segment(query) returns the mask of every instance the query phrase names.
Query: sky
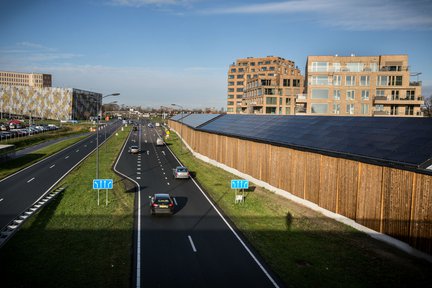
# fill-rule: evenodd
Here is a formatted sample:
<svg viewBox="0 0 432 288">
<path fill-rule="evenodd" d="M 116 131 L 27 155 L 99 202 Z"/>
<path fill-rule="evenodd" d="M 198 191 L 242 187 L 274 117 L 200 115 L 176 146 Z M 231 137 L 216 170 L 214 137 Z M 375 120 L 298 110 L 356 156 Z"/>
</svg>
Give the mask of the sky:
<svg viewBox="0 0 432 288">
<path fill-rule="evenodd" d="M 226 108 L 227 96 L 227 73 L 230 65 L 239 58 L 253 57 L 278 56 L 294 61 L 304 75 L 307 56 L 312 55 L 367 56 L 390 54 L 408 54 L 411 73 L 422 72 L 411 80 L 423 80 L 423 96 L 432 96 L 432 0 L 289 0 L 254 0 L 250 1 L 230 0 L 4 0 L 0 0 L 0 70 L 52 74 L 54 87 L 78 88 L 104 94 L 121 93 L 120 97 L 104 99 L 104 103 L 116 100 L 119 104 L 157 108 L 174 104 L 187 108 Z"/>
</svg>

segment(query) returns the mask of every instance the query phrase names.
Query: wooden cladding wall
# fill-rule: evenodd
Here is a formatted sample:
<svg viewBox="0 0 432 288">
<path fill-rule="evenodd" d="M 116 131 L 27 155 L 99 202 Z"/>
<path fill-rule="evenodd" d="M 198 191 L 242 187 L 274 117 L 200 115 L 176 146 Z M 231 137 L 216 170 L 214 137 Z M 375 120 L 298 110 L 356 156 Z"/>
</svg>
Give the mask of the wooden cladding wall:
<svg viewBox="0 0 432 288">
<path fill-rule="evenodd" d="M 181 127 L 177 122 L 169 121 L 169 126 L 182 133 L 185 140 L 194 151 L 283 190 L 314 203 L 328 210 L 348 217 L 365 226 L 406 242 L 414 247 L 432 255 L 432 176 L 394 168 L 368 164 L 356 161 L 333 157 L 257 142 L 198 131 L 185 126 Z"/>
</svg>

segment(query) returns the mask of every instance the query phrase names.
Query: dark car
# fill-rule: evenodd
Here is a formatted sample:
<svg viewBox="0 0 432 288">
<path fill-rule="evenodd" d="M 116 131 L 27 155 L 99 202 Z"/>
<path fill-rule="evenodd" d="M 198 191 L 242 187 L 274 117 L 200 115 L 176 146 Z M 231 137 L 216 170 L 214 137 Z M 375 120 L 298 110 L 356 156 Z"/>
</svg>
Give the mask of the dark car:
<svg viewBox="0 0 432 288">
<path fill-rule="evenodd" d="M 174 210 L 174 203 L 172 197 L 168 194 L 164 194 L 160 193 L 158 194 L 154 194 L 154 196 L 149 196 L 150 200 L 150 212 L 152 215 L 161 214 L 167 214 L 172 215 Z"/>
</svg>

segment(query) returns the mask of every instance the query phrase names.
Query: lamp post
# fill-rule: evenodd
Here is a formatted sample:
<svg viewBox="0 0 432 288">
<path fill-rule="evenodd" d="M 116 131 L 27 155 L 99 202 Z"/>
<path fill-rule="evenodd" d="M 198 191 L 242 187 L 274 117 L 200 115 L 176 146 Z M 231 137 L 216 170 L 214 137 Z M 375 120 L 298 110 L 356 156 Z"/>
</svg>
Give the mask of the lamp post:
<svg viewBox="0 0 432 288">
<path fill-rule="evenodd" d="M 170 105 L 175 106 L 181 108 L 181 116 L 180 121 L 181 125 L 180 129 L 181 129 L 180 133 L 181 137 L 181 152 L 183 152 L 183 137 L 182 133 L 183 121 L 182 122 L 183 116 L 183 110 L 184 108 L 180 105 L 176 104 L 172 104 Z"/>
</svg>

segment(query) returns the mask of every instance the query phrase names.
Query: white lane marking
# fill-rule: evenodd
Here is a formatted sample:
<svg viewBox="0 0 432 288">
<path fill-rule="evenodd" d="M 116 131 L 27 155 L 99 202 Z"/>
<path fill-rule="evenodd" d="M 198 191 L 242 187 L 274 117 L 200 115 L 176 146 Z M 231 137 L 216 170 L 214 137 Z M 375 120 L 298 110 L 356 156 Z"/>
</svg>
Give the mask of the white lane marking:
<svg viewBox="0 0 432 288">
<path fill-rule="evenodd" d="M 136 177 L 136 179 L 141 179 L 141 177 Z"/>
<path fill-rule="evenodd" d="M 168 183 L 167 181 L 167 185 L 170 185 L 169 181 Z"/>
<path fill-rule="evenodd" d="M 1 197 L 0 202 L 4 200 L 4 198 L 2 198 Z"/>
<path fill-rule="evenodd" d="M 141 170 L 141 168 L 139 167 L 137 167 L 137 170 Z"/>
<path fill-rule="evenodd" d="M 195 247 L 194 243 L 190 235 L 188 235 L 188 238 L 192 247 L 193 252 L 197 252 L 197 251 Z"/>
<path fill-rule="evenodd" d="M 87 147 L 87 145 L 84 145 L 84 147 Z"/>
<path fill-rule="evenodd" d="M 69 157 L 70 156 L 66 156 L 65 159 L 68 159 Z"/>
<path fill-rule="evenodd" d="M 26 182 L 29 183 L 35 179 L 35 177 L 31 178 L 31 179 Z"/>
<path fill-rule="evenodd" d="M 167 173 L 163 172 L 164 175 Z"/>
<path fill-rule="evenodd" d="M 169 178 L 165 177 L 165 181 L 166 180 Z"/>
<path fill-rule="evenodd" d="M 165 151 L 162 151 L 162 153 L 165 157 Z"/>
<path fill-rule="evenodd" d="M 147 143 L 147 140 L 143 141 L 146 143 Z"/>
<path fill-rule="evenodd" d="M 76 152 L 79 152 L 79 149 L 77 149 Z"/>
<path fill-rule="evenodd" d="M 164 168 L 160 168 L 162 169 L 163 172 L 164 170 Z"/>
<path fill-rule="evenodd" d="M 138 171 L 137 170 L 137 174 L 140 175 L 142 173 Z"/>
<path fill-rule="evenodd" d="M 147 155 L 149 155 L 149 150 L 147 150 Z"/>
<path fill-rule="evenodd" d="M 50 169 L 56 166 L 54 165 L 56 164 L 53 165 L 49 167 Z"/>
<path fill-rule="evenodd" d="M 137 164 L 137 167 L 140 167 L 141 165 L 142 164 Z"/>
<path fill-rule="evenodd" d="M 93 143 L 91 140 L 90 143 Z"/>
<path fill-rule="evenodd" d="M 177 202 L 175 197 L 173 197 L 173 200 L 176 206 L 178 206 Z"/>
</svg>

